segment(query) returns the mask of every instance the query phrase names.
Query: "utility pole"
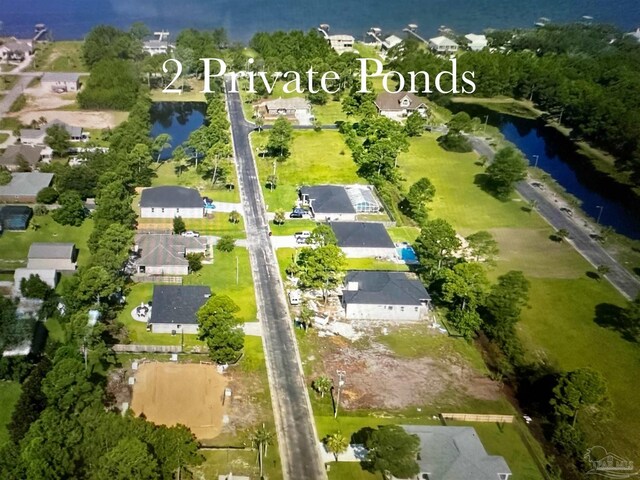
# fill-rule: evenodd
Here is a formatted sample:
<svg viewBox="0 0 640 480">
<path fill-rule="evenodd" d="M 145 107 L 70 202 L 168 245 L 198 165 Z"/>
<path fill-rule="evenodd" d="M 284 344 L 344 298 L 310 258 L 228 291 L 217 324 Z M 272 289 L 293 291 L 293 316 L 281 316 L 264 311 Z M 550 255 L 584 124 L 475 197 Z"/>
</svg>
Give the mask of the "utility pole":
<svg viewBox="0 0 640 480">
<path fill-rule="evenodd" d="M 486 115 L 485 118 L 484 126 L 483 131 L 483 133 L 486 133 L 486 129 L 488 121 L 489 115 Z"/>
<path fill-rule="evenodd" d="M 534 168 L 537 168 L 538 165 L 539 155 L 533 155 L 531 156 L 536 159 L 535 160 Z"/>
<path fill-rule="evenodd" d="M 597 218 L 596 222 L 599 226 L 601 217 L 603 210 L 603 206 L 596 206 L 598 207 L 595 207 L 599 209 L 599 213 L 597 217 Z"/>
<path fill-rule="evenodd" d="M 344 377 L 345 379 L 346 373 L 346 372 L 342 370 L 337 370 L 338 379 L 338 383 L 337 396 L 335 409 L 334 414 L 334 418 L 337 418 L 340 400 L 341 389 L 345 382 Z"/>
<path fill-rule="evenodd" d="M 273 191 L 274 186 L 273 184 L 275 180 L 276 176 L 277 161 L 274 157 L 273 166 L 273 177 L 271 182 L 270 183 L 270 190 Z"/>
<path fill-rule="evenodd" d="M 236 256 L 236 285 L 240 284 L 239 283 L 239 258 L 240 257 Z"/>
</svg>

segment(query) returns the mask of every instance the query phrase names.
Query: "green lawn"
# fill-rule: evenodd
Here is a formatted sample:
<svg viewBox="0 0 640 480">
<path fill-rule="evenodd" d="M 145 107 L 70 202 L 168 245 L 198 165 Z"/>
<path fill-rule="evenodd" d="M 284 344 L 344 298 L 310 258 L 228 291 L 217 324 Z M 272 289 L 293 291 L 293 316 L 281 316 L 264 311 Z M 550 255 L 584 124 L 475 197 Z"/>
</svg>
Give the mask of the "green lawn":
<svg viewBox="0 0 640 480">
<path fill-rule="evenodd" d="M 387 229 L 387 231 L 394 242 L 404 242 L 413 243 L 420 233 L 420 229 L 416 227 L 391 227 Z"/>
<path fill-rule="evenodd" d="M 35 69 L 42 71 L 69 72 L 85 72 L 88 70 L 83 61 L 82 56 L 82 41 L 58 41 L 40 45 L 36 51 L 35 64 Z"/>
<path fill-rule="evenodd" d="M 267 179 L 273 172 L 273 159 L 256 156 L 259 176 L 263 188 L 264 198 L 270 212 L 281 208 L 289 212 L 297 199 L 297 188 L 302 185 L 314 185 L 328 183 L 340 184 L 364 182 L 356 175 L 356 166 L 352 159 L 351 154 L 342 137 L 337 131 L 296 131 L 293 135 L 291 155 L 286 161 L 276 163 L 276 172 L 278 179 L 278 186 L 272 191 L 266 188 L 265 184 Z M 259 151 L 268 142 L 268 133 L 264 131 L 260 133 L 252 133 L 251 140 L 255 151 Z"/>
<path fill-rule="evenodd" d="M 4 143 L 9 137 L 9 134 L 5 133 L 0 133 L 0 144 Z M 0 99 L 1 101 L 2 97 L 0 94 Z"/>
<path fill-rule="evenodd" d="M 389 261 L 383 261 L 370 258 L 348 258 L 346 261 L 346 268 L 352 270 L 368 270 L 403 271 L 408 271 L 409 269 L 407 265 L 403 263 L 397 263 Z"/>
<path fill-rule="evenodd" d="M 270 230 L 274 236 L 283 236 L 292 235 L 302 230 L 311 231 L 318 225 L 315 221 L 306 219 L 287 219 L 284 224 L 280 225 L 274 224 L 272 220 L 270 223 Z"/>
<path fill-rule="evenodd" d="M 10 381 L 0 381 L 0 446 L 4 445 L 9 439 L 9 435 L 7 430 L 7 426 L 10 422 L 13 411 L 21 392 L 21 387 L 19 383 Z"/>
<path fill-rule="evenodd" d="M 152 181 L 152 186 L 173 185 L 183 186 L 198 189 L 202 196 L 207 196 L 218 201 L 223 202 L 240 203 L 240 198 L 238 189 L 228 190 L 222 186 L 214 188 L 212 188 L 210 179 L 204 179 L 201 175 L 197 173 L 194 167 L 185 170 L 178 175 L 175 168 L 175 163 L 168 161 L 152 165 L 155 170 L 156 176 Z M 234 163 L 229 161 L 229 167 L 232 171 L 231 176 L 234 180 L 234 184 L 237 184 Z"/>
<path fill-rule="evenodd" d="M 30 223 L 30 227 L 25 231 L 6 231 L 0 237 L 0 258 L 3 268 L 17 268 L 26 265 L 28 252 L 31 244 L 35 242 L 73 242 L 79 250 L 78 263 L 80 267 L 89 261 L 89 254 L 86 244 L 88 238 L 92 230 L 93 222 L 89 219 L 84 221 L 80 227 L 63 226 L 54 221 L 50 215 L 39 217 L 33 217 Z M 36 231 L 32 227 L 34 222 L 40 226 Z"/>
<path fill-rule="evenodd" d="M 213 479 L 219 478 L 219 475 L 228 475 L 232 472 L 234 476 L 248 476 L 251 478 L 259 478 L 259 469 L 257 463 L 257 451 L 227 450 L 218 450 L 216 451 L 201 451 L 205 458 L 205 463 L 194 470 L 203 474 L 200 478 Z M 282 479 L 282 468 L 278 457 L 277 446 L 274 445 L 269 447 L 264 464 L 264 474 L 271 480 L 277 480 Z"/>
</svg>

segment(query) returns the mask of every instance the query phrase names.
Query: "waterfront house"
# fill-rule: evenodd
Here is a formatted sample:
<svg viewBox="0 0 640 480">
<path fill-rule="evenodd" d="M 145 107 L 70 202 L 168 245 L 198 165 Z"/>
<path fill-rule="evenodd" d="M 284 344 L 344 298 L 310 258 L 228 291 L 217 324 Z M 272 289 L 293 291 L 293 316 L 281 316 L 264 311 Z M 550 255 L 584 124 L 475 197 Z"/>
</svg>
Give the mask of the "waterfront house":
<svg viewBox="0 0 640 480">
<path fill-rule="evenodd" d="M 488 41 L 485 35 L 479 35 L 471 33 L 464 36 L 468 41 L 467 48 L 473 51 L 478 51 L 482 50 L 487 47 Z"/>
<path fill-rule="evenodd" d="M 457 51 L 459 47 L 457 43 L 449 38 L 444 36 L 440 36 L 429 39 L 428 45 L 431 50 L 435 52 L 444 54 L 449 53 L 453 53 Z"/>
<path fill-rule="evenodd" d="M 330 225 L 337 239 L 337 244 L 348 258 L 370 258 L 393 259 L 397 259 L 397 253 L 394 244 L 382 223 L 376 222 L 331 222 Z"/>
<path fill-rule="evenodd" d="M 329 35 L 327 38 L 332 48 L 339 54 L 341 54 L 345 52 L 349 52 L 353 51 L 354 41 L 355 43 L 355 39 L 352 35 L 339 34 L 334 35 Z"/>
<path fill-rule="evenodd" d="M 403 41 L 401 38 L 395 35 L 391 35 L 387 37 L 386 37 L 382 43 L 380 47 L 384 50 L 389 50 L 394 47 L 402 43 Z"/>
<path fill-rule="evenodd" d="M 399 121 L 415 111 L 419 112 L 423 116 L 427 116 L 428 108 L 424 101 L 411 92 L 399 92 L 395 93 L 383 92 L 376 97 L 375 104 L 380 114 L 394 120 Z"/>
<path fill-rule="evenodd" d="M 72 92 L 77 92 L 80 88 L 80 74 L 73 72 L 45 72 L 41 79 L 41 85 L 45 88 L 57 93 Z"/>
<path fill-rule="evenodd" d="M 154 285 L 151 313 L 149 323 L 152 333 L 189 334 L 197 334 L 198 328 L 197 312 L 207 301 L 212 294 L 208 286 Z"/>
<path fill-rule="evenodd" d="M 5 38 L 0 47 L 0 59 L 8 61 L 15 61 L 20 62 L 27 58 L 33 54 L 33 43 L 29 40 L 19 40 L 14 37 Z"/>
<path fill-rule="evenodd" d="M 197 190 L 191 188 L 176 186 L 161 186 L 157 187 L 147 188 L 142 191 L 140 203 L 140 214 L 141 218 L 160 218 L 171 219 L 177 217 L 181 217 L 187 219 L 204 217 L 204 202 Z"/>
</svg>

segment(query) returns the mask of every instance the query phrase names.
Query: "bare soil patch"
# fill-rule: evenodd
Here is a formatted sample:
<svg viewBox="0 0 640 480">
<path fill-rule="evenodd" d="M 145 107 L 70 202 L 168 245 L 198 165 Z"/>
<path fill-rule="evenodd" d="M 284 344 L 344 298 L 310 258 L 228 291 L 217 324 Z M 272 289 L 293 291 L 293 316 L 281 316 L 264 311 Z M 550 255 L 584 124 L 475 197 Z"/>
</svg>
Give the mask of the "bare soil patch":
<svg viewBox="0 0 640 480">
<path fill-rule="evenodd" d="M 136 382 L 133 389 L 132 410 L 139 415 L 144 414 L 147 419 L 157 424 L 171 425 L 182 424 L 190 428 L 198 439 L 212 439 L 222 431 L 223 419 L 226 409 L 222 402 L 227 380 L 224 376 L 218 373 L 215 366 L 203 364 L 184 364 L 152 362 L 141 364 L 135 376 Z"/>
</svg>

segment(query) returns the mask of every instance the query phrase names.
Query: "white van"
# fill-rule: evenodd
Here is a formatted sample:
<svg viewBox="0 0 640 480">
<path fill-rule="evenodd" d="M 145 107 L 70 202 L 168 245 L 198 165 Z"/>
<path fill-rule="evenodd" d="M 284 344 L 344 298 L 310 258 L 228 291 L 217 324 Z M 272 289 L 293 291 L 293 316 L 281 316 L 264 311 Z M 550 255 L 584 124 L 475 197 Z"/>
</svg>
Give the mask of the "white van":
<svg viewBox="0 0 640 480">
<path fill-rule="evenodd" d="M 301 302 L 301 292 L 298 290 L 291 290 L 288 295 L 290 304 L 294 306 L 300 304 Z"/>
</svg>

